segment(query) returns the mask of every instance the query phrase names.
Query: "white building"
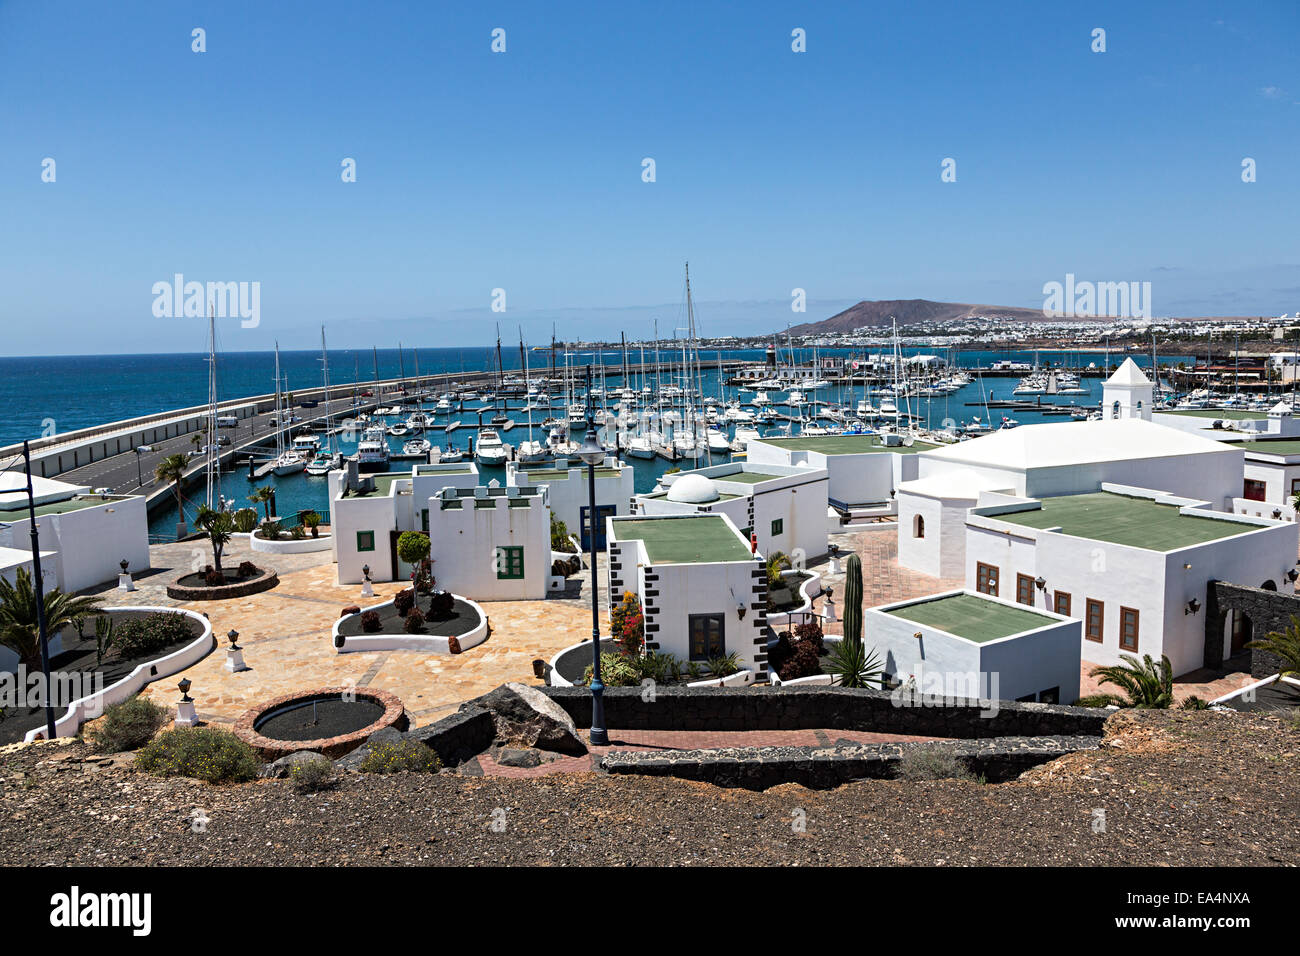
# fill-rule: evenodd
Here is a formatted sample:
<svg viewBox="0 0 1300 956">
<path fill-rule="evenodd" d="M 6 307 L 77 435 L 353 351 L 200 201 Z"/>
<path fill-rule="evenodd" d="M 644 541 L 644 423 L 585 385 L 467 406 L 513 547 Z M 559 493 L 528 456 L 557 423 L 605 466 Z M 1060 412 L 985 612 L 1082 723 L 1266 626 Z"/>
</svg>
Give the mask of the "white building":
<svg viewBox="0 0 1300 956">
<path fill-rule="evenodd" d="M 33 476 L 33 491 L 41 552 L 57 553 L 57 560 L 51 561 L 55 584 L 64 592 L 75 592 L 118 579 L 121 561 L 126 560 L 132 574 L 150 568 L 147 509 L 144 497 L 89 494 L 90 488 Z M 30 552 L 30 522 L 27 509 L 26 474 L 9 472 L 0 475 L 0 547 Z"/>
<path fill-rule="evenodd" d="M 1240 499 L 1234 503 L 1233 512 L 1294 520 L 1295 512 L 1291 502 L 1300 491 L 1300 438 L 1261 438 L 1237 443 L 1245 455 L 1243 487 Z"/>
<path fill-rule="evenodd" d="M 826 469 L 746 462 L 718 465 L 696 470 L 663 475 L 655 492 L 636 496 L 636 512 L 643 515 L 725 514 L 747 540 L 754 535 L 759 551 L 767 556 L 783 551 L 796 566 L 827 553 L 827 495 L 829 480 Z"/>
<path fill-rule="evenodd" d="M 750 441 L 747 447 L 747 461 L 754 465 L 806 466 L 827 471 L 829 480 L 827 493 L 830 505 L 841 515 L 871 516 L 895 513 L 894 493 L 901 483 L 918 477 L 917 464 L 919 453 L 931 451 L 939 447 L 933 444 L 890 436 L 796 436 L 788 438 L 766 438 Z"/>
<path fill-rule="evenodd" d="M 1204 614 L 1209 581 L 1222 580 L 1270 589 L 1291 586 L 1286 573 L 1295 566 L 1299 530 L 1295 524 L 1217 512 L 1207 502 L 1144 489 L 1104 483 L 1098 492 L 1032 500 L 986 492 L 967 518 L 966 585 L 976 591 L 1083 621 L 1082 659 L 1099 664 L 1119 663 L 1119 653 L 1167 655 L 1177 676 L 1205 665 L 1207 641 L 1224 641 L 1224 659 L 1240 648 L 1229 648 L 1230 634 L 1207 635 Z"/>
<path fill-rule="evenodd" d="M 1116 371 L 1103 383 L 1103 394 L 1101 406 L 1103 417 L 1114 420 L 1131 419 L 1152 421 L 1153 385 L 1132 358 L 1126 358 Z"/>
<path fill-rule="evenodd" d="M 429 538 L 437 586 L 477 601 L 540 600 L 546 598 L 551 569 L 549 487 L 478 486 L 471 489 L 446 488 L 431 500 Z"/>
<path fill-rule="evenodd" d="M 919 694 L 986 700 L 1013 700 L 1071 704 L 1079 698 L 1081 622 L 1049 611 L 1020 607 L 1014 603 L 967 590 L 958 590 L 868 609 L 864 613 L 864 643 L 879 655 L 890 683 L 912 684 Z"/>
<path fill-rule="evenodd" d="M 638 595 L 644 611 L 646 649 L 674 654 L 679 660 L 705 662 L 712 657 L 735 653 L 742 668 L 766 674 L 766 572 L 762 555 L 754 553 L 732 521 L 723 514 L 612 518 L 607 521 L 609 592 L 615 601 L 627 590 Z"/>
<path fill-rule="evenodd" d="M 334 471 L 328 475 L 332 548 L 340 584 L 354 584 L 363 581 L 363 568 L 369 566 L 371 581 L 390 581 L 409 575 L 409 569 L 403 569 L 396 555 L 396 540 L 402 531 L 430 531 L 430 510 L 438 508 L 429 501 L 448 487 L 464 490 L 476 488 L 479 477 L 477 469 L 472 463 L 418 464 L 412 471 L 361 475 L 355 469 Z"/>
<path fill-rule="evenodd" d="M 550 507 L 556 518 L 564 522 L 570 533 L 578 534 L 583 551 L 589 550 L 590 500 L 587 466 L 566 467 L 561 465 L 544 468 L 525 468 L 514 462 L 507 462 L 506 485 L 524 487 L 548 486 Z M 605 521 L 609 516 L 630 514 L 634 498 L 634 468 L 613 457 L 608 457 L 596 468 L 597 550 L 604 550 Z"/>
</svg>

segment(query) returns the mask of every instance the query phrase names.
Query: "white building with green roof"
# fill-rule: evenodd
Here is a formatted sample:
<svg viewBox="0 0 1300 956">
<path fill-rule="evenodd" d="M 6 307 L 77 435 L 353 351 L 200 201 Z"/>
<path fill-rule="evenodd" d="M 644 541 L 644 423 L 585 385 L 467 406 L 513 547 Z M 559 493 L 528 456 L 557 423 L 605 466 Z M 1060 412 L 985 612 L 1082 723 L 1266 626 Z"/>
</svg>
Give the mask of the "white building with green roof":
<svg viewBox="0 0 1300 956">
<path fill-rule="evenodd" d="M 1221 580 L 1274 590 L 1293 587 L 1287 573 L 1295 567 L 1299 532 L 1295 524 L 1210 510 L 1208 502 L 1145 489 L 1106 483 L 1096 492 L 1035 499 L 989 494 L 966 517 L 965 582 L 973 591 L 1082 620 L 1081 658 L 1099 664 L 1118 663 L 1120 653 L 1169 657 L 1176 676 L 1204 666 L 1209 645 L 1220 641 L 1224 659 L 1242 650 L 1232 645 L 1231 627 L 1207 634 L 1205 610 L 1209 582 Z"/>
<path fill-rule="evenodd" d="M 918 692 L 926 695 L 987 700 L 1013 700 L 1071 704 L 1079 698 L 1080 674 L 1080 621 L 1047 610 L 1027 608 L 1005 600 L 969 590 L 957 590 L 867 609 L 863 621 L 865 644 L 880 656 L 887 678 L 901 685 L 913 684 Z"/>
<path fill-rule="evenodd" d="M 797 568 L 827 552 L 828 472 L 824 468 L 736 462 L 663 475 L 654 491 L 636 497 L 636 514 L 645 515 L 725 514 L 745 538 L 756 537 L 759 552 L 768 555 L 783 551 Z"/>
<path fill-rule="evenodd" d="M 556 518 L 564 522 L 570 533 L 578 536 L 583 550 L 589 550 L 590 510 L 590 492 L 587 466 L 570 466 L 556 462 L 544 467 L 525 467 L 515 462 L 507 462 L 506 484 L 527 487 L 548 486 L 550 507 Z M 595 468 L 597 548 L 602 551 L 605 546 L 603 535 L 606 519 L 612 516 L 630 514 L 634 500 L 634 467 L 610 456 Z"/>
<path fill-rule="evenodd" d="M 741 667 L 755 676 L 766 673 L 766 571 L 762 555 L 753 553 L 750 545 L 728 516 L 715 514 L 613 517 L 607 520 L 609 594 L 615 603 L 625 591 L 637 594 L 644 611 L 646 649 L 672 654 L 684 663 L 691 661 L 707 664 L 709 659 L 735 653 Z"/>
</svg>

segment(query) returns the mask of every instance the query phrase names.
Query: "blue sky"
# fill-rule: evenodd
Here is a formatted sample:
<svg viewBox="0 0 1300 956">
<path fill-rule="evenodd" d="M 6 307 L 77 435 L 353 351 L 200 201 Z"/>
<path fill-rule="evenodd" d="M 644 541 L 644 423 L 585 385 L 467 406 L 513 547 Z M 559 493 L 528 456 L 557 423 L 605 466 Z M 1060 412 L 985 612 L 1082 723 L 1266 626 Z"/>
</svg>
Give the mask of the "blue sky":
<svg viewBox="0 0 1300 956">
<path fill-rule="evenodd" d="M 204 322 L 153 316 L 152 285 L 182 272 L 188 280 L 261 282 L 261 325 L 250 330 L 224 319 L 225 348 L 311 347 L 323 321 L 337 346 L 482 344 L 521 325 L 528 338 L 641 335 L 682 325 L 682 261 L 690 260 L 701 329 L 707 334 L 762 332 L 826 316 L 860 299 L 917 297 L 1040 307 L 1048 280 L 1151 281 L 1156 314 L 1266 314 L 1300 310 L 1300 59 L 1300 6 L 1290 0 L 1253 3 L 744 4 L 142 3 L 0 3 L 0 313 L 7 354 L 200 350 Z M 792 288 L 807 289 L 808 313 L 791 314 Z M 340 181 L 343 158 L 357 160 L 357 183 Z M 807 53 L 791 52 L 793 28 L 807 30 Z M 941 161 L 956 159 L 957 182 L 940 182 Z M 1257 161 L 1257 182 L 1241 182 L 1242 158 Z M 191 52 L 192 28 L 206 29 L 206 53 Z M 490 51 L 493 28 L 506 29 L 506 53 Z M 491 312 L 492 289 L 506 289 L 506 312 Z M 642 158 L 655 158 L 656 182 L 642 182 Z M 1106 53 L 1090 50 L 1095 27 L 1106 29 Z M 40 181 L 44 158 L 56 160 L 56 182 Z"/>
</svg>

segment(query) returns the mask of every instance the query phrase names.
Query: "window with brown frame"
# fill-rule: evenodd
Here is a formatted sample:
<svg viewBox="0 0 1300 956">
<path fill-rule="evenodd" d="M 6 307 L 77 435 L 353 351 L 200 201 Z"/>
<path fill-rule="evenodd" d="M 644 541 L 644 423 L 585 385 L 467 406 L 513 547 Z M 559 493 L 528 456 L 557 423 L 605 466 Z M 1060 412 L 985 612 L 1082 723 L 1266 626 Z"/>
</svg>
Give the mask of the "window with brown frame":
<svg viewBox="0 0 1300 956">
<path fill-rule="evenodd" d="M 977 591 L 993 596 L 998 596 L 998 583 L 999 571 L 997 567 L 977 562 Z"/>
<path fill-rule="evenodd" d="M 1259 501 L 1265 501 L 1267 488 L 1266 482 L 1253 479 L 1244 479 L 1243 496 L 1246 500 Z"/>
<path fill-rule="evenodd" d="M 1071 611 L 1072 601 L 1070 593 L 1057 590 L 1054 594 L 1054 607 L 1055 613 L 1065 616 L 1071 616 Z"/>
<path fill-rule="evenodd" d="M 1104 606 L 1102 602 L 1086 598 L 1085 636 L 1087 640 L 1099 643 L 1103 641 Z"/>
<path fill-rule="evenodd" d="M 1137 651 L 1139 643 L 1139 611 L 1131 608 L 1121 607 L 1120 648 L 1127 651 Z"/>
<path fill-rule="evenodd" d="M 1018 603 L 1033 606 L 1034 602 L 1033 594 L 1034 584 L 1034 579 L 1027 575 L 1019 573 L 1017 574 L 1016 595 L 1016 599 Z"/>
</svg>

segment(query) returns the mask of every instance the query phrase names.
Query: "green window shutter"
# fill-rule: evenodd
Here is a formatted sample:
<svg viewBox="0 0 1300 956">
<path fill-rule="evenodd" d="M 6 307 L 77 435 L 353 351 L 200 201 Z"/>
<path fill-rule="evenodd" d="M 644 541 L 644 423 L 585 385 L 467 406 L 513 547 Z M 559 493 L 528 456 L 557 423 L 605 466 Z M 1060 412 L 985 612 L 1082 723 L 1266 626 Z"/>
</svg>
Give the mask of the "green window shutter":
<svg viewBox="0 0 1300 956">
<path fill-rule="evenodd" d="M 374 531 L 357 531 L 357 552 L 370 552 L 375 550 L 375 535 Z"/>
<path fill-rule="evenodd" d="M 503 580 L 518 580 L 524 578 L 524 559 L 522 546 L 504 546 L 497 549 L 497 578 Z"/>
<path fill-rule="evenodd" d="M 783 531 L 783 519 L 774 519 L 771 524 L 771 535 L 780 535 Z"/>
</svg>

